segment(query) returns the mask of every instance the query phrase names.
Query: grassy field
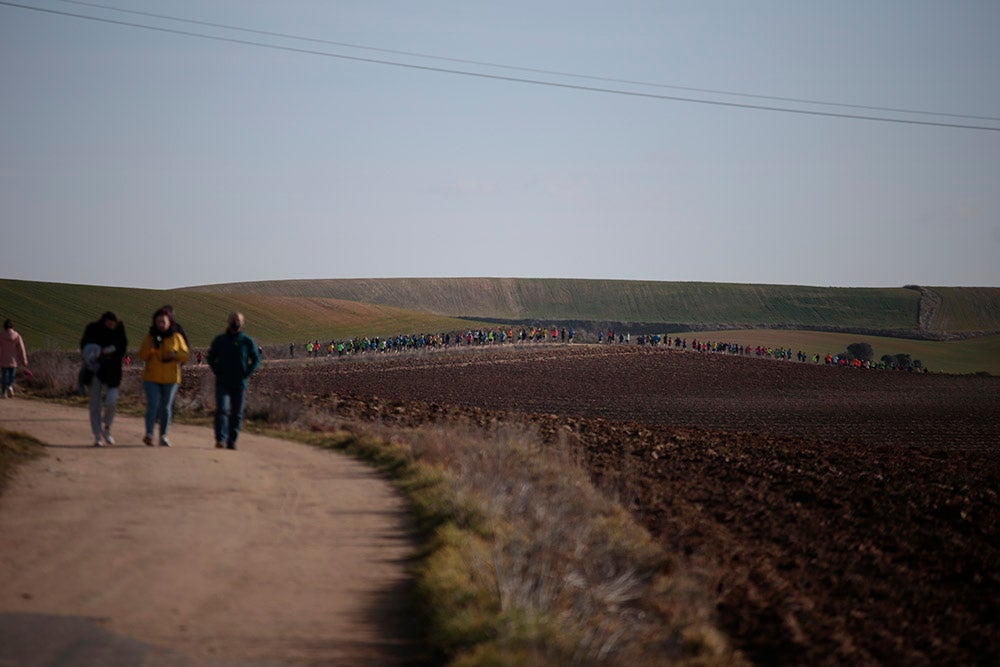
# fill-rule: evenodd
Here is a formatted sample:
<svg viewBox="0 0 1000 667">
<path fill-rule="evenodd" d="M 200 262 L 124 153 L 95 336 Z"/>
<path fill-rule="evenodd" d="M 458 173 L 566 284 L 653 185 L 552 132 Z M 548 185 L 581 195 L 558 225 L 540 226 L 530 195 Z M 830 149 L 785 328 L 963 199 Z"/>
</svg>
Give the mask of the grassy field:
<svg viewBox="0 0 1000 667">
<path fill-rule="evenodd" d="M 953 331 L 1000 330 L 1000 316 L 998 316 L 998 296 L 999 288 L 947 287 L 945 288 L 934 288 L 934 292 L 941 296 L 942 300 L 940 311 L 934 319 L 933 328 L 940 331 Z"/>
<path fill-rule="evenodd" d="M 903 288 L 875 289 L 636 281 L 485 278 L 425 278 L 415 279 L 285 281 L 221 285 L 199 288 L 220 292 L 339 298 L 469 318 L 584 320 L 634 322 L 703 323 L 761 325 L 788 324 L 842 326 L 889 329 L 916 329 L 920 294 Z"/>
<path fill-rule="evenodd" d="M 108 309 L 118 313 L 126 323 L 131 346 L 137 348 L 155 310 L 168 303 L 173 306 L 193 345 L 206 347 L 215 335 L 225 328 L 226 315 L 233 310 L 243 311 L 247 318 L 247 330 L 261 344 L 303 344 L 306 340 L 432 332 L 467 328 L 471 323 L 455 318 L 381 305 L 360 303 L 325 297 L 293 297 L 247 293 L 216 293 L 186 290 L 151 290 L 7 280 L 0 280 L 0 318 L 13 320 L 29 349 L 71 349 L 77 347 L 85 325 Z"/>
<path fill-rule="evenodd" d="M 922 293 L 912 288 L 851 288 L 713 283 L 597 280 L 498 278 L 421 278 L 395 279 L 298 280 L 224 284 L 190 289 L 229 293 L 335 298 L 400 307 L 451 316 L 516 320 L 532 319 L 718 324 L 764 327 L 779 325 L 906 331 L 918 328 Z M 939 308 L 927 325 L 930 332 L 1000 331 L 1000 288 L 924 287 L 939 300 Z"/>
<path fill-rule="evenodd" d="M 791 349 L 796 352 L 803 351 L 811 358 L 815 353 L 824 358 L 827 353 L 836 355 L 847 350 L 848 344 L 866 342 L 872 345 L 876 360 L 884 355 L 909 354 L 931 371 L 961 374 L 985 371 L 1000 376 L 1000 335 L 957 341 L 932 341 L 851 334 L 791 330 L 753 329 L 755 330 L 702 331 L 680 335 L 684 337 L 716 342 L 728 342 L 744 345 Z"/>
<path fill-rule="evenodd" d="M 769 330 L 763 345 L 786 346 L 823 355 L 842 351 L 862 334 L 826 334 L 782 329 L 799 327 L 880 332 L 872 343 L 878 354 L 908 353 L 935 371 L 1000 373 L 1000 354 L 996 335 L 958 342 L 931 342 L 907 339 L 908 334 L 917 334 L 923 308 L 926 333 L 1000 332 L 1000 288 L 935 287 L 922 289 L 932 298 L 922 298 L 920 290 L 907 288 L 855 288 L 634 281 L 493 278 L 426 278 L 418 279 L 292 280 L 153 290 L 62 284 L 0 279 L 0 318 L 12 318 L 30 349 L 75 349 L 84 326 L 105 310 L 114 310 L 125 318 L 132 346 L 137 346 L 154 310 L 167 303 L 173 305 L 194 346 L 205 347 L 224 326 L 226 313 L 236 309 L 246 313 L 249 331 L 261 345 L 303 344 L 306 340 L 452 331 L 479 325 L 478 319 L 498 321 L 534 320 L 543 325 L 560 321 L 696 325 Z M 735 332 L 698 333 L 704 339 L 734 340 Z"/>
</svg>

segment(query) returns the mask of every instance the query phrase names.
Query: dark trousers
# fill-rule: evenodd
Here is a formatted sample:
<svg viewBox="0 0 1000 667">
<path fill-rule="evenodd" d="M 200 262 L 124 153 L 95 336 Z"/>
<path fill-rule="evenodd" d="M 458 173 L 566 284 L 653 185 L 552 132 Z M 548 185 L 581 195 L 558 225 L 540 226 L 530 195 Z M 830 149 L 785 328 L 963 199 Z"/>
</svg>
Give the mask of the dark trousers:
<svg viewBox="0 0 1000 667">
<path fill-rule="evenodd" d="M 235 446 L 243 421 L 246 391 L 246 386 L 226 386 L 217 382 L 215 387 L 216 399 L 216 408 L 214 422 L 216 442 L 223 442 L 229 447 Z"/>
</svg>

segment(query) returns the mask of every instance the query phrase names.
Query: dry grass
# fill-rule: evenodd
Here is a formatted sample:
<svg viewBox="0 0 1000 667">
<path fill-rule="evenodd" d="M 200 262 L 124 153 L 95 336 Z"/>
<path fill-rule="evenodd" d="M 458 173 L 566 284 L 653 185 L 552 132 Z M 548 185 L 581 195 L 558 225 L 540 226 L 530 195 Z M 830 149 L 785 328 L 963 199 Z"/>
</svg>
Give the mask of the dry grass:
<svg viewBox="0 0 1000 667">
<path fill-rule="evenodd" d="M 407 430 L 346 425 L 337 428 L 329 417 L 321 429 L 335 428 L 331 435 L 310 435 L 311 442 L 354 452 L 391 472 L 408 498 L 426 547 L 414 571 L 431 644 L 454 665 L 717 665 L 741 663 L 712 623 L 713 601 L 707 577 L 700 577 L 667 555 L 621 506 L 596 491 L 567 448 L 543 448 L 535 432 L 517 425 L 495 424 L 484 431 L 456 426 L 438 426 Z"/>
<path fill-rule="evenodd" d="M 70 353 L 59 351 L 48 350 L 33 353 L 30 358 L 32 375 L 31 379 L 18 376 L 18 384 L 29 388 L 37 395 L 48 398 L 58 398 L 63 397 L 76 391 L 79 371 L 81 363 L 79 353 Z"/>
</svg>

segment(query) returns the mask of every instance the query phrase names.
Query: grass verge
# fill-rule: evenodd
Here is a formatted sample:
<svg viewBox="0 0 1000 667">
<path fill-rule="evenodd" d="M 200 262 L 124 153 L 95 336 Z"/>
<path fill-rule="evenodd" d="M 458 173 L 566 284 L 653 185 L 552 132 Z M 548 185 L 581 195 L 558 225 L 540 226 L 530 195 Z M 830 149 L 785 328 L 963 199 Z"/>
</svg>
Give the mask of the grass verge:
<svg viewBox="0 0 1000 667">
<path fill-rule="evenodd" d="M 495 425 L 487 433 L 455 426 L 412 429 L 334 425 L 327 421 L 300 428 L 270 433 L 354 455 L 390 475 L 409 502 L 422 549 L 413 566 L 418 611 L 425 620 L 428 647 L 446 664 L 461 667 L 497 665 L 729 665 L 742 663 L 713 624 L 708 584 L 671 557 L 619 506 L 598 493 L 567 451 L 538 446 L 539 439 L 519 426 Z"/>
<path fill-rule="evenodd" d="M 42 456 L 44 452 L 43 445 L 38 441 L 27 434 L 0 429 L 0 493 L 2 493 L 18 466 L 28 461 Z"/>
</svg>

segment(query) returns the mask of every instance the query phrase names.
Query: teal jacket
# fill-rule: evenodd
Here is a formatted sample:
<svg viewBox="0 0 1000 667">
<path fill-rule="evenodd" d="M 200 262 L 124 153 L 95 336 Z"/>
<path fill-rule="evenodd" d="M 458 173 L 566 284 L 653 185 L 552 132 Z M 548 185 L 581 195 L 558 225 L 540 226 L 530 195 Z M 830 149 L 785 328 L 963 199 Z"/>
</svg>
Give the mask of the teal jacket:
<svg viewBox="0 0 1000 667">
<path fill-rule="evenodd" d="M 259 350 L 252 338 L 242 332 L 234 334 L 228 331 L 214 338 L 209 350 L 207 359 L 208 363 L 220 384 L 227 387 L 246 387 L 248 378 L 259 367 L 261 360 Z"/>
</svg>

